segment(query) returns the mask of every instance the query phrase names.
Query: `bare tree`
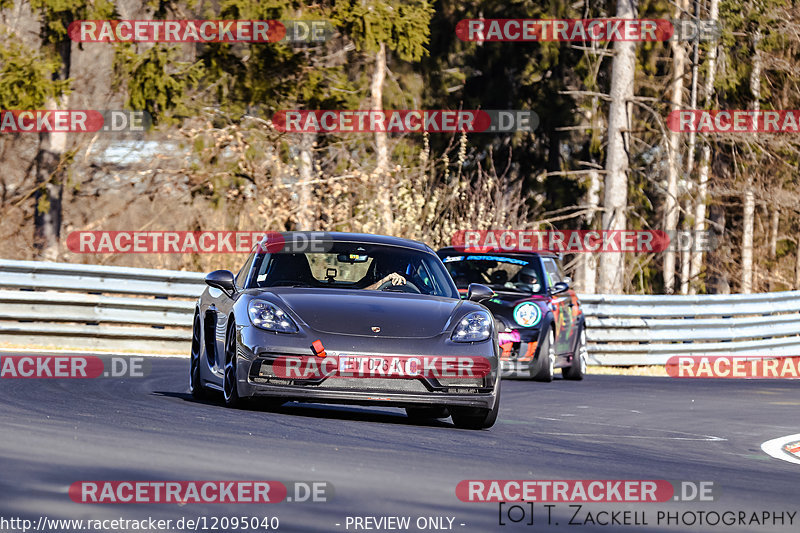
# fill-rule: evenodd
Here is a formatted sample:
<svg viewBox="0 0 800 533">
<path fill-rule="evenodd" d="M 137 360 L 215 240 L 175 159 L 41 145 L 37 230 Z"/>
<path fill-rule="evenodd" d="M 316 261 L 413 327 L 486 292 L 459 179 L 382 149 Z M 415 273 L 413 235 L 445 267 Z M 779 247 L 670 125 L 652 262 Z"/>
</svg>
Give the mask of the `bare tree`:
<svg viewBox="0 0 800 533">
<path fill-rule="evenodd" d="M 667 181 L 667 188 L 664 206 L 665 223 L 664 227 L 667 232 L 673 232 L 677 229 L 679 213 L 678 204 L 678 183 L 680 176 L 680 147 L 681 131 L 671 131 L 668 140 Z M 683 41 L 675 39 L 670 42 L 673 58 L 673 67 L 670 91 L 670 106 L 672 112 L 681 109 L 683 98 L 685 68 L 687 56 Z M 670 247 L 664 254 L 663 272 L 664 288 L 666 294 L 674 294 L 676 259 L 676 252 Z M 682 0 L 675 8 L 675 20 L 680 19 L 688 4 L 688 0 Z"/>
<path fill-rule="evenodd" d="M 628 157 L 631 117 L 629 108 L 634 92 L 634 76 L 636 60 L 635 43 L 631 41 L 615 41 L 614 46 L 614 53 L 610 94 L 611 101 L 608 122 L 608 142 L 604 197 L 603 230 L 624 230 L 626 225 L 629 162 Z M 620 293 L 623 288 L 623 283 L 626 278 L 624 271 L 624 254 L 607 253 L 600 256 L 598 288 L 601 293 Z M 617 0 L 616 17 L 631 19 L 636 17 L 637 11 L 635 0 Z"/>
<path fill-rule="evenodd" d="M 754 234 L 755 196 L 752 172 L 746 172 L 743 206 L 743 223 L 742 250 L 741 254 L 742 262 L 741 292 L 747 294 L 753 291 L 753 252 Z M 759 47 L 762 34 L 757 28 L 753 37 L 753 47 L 752 68 L 750 78 L 750 88 L 753 99 L 751 108 L 757 112 L 760 108 L 760 102 L 761 92 L 760 88 L 762 64 L 762 60 Z"/>
<path fill-rule="evenodd" d="M 312 182 L 314 177 L 313 152 L 313 148 L 316 138 L 316 133 L 302 133 L 298 149 L 297 163 L 299 179 L 298 184 L 297 203 L 296 228 L 301 231 L 309 231 L 313 229 L 313 224 L 317 214 L 312 211 L 314 204 L 312 200 Z"/>
<path fill-rule="evenodd" d="M 708 199 L 708 182 L 711 163 L 711 144 L 706 140 L 703 144 L 700 163 L 698 169 L 698 188 L 695 209 L 694 231 L 698 233 L 704 231 L 706 227 L 706 211 Z M 709 108 L 712 102 L 717 63 L 718 46 L 715 42 L 709 49 L 707 63 L 707 71 L 704 86 L 704 107 Z M 691 256 L 690 273 L 690 279 L 695 280 L 699 276 L 703 263 L 703 251 L 693 251 Z M 710 0 L 709 11 L 709 19 L 715 24 L 719 17 L 719 0 Z M 689 289 L 692 294 L 697 293 L 697 284 L 692 284 Z"/>
<path fill-rule="evenodd" d="M 689 109 L 695 110 L 697 105 L 697 95 L 699 56 L 699 39 L 695 38 L 692 47 L 692 70 Z M 684 182 L 686 191 L 691 191 L 693 187 L 692 177 L 695 159 L 696 133 L 690 130 L 686 162 L 686 169 Z M 691 266 L 691 253 L 689 249 L 683 249 L 681 253 L 681 294 L 685 295 L 689 293 Z M 693 199 L 691 194 L 687 194 L 685 200 L 685 215 L 683 225 L 687 230 L 691 230 L 692 226 L 690 215 L 693 209 Z M 699 20 L 700 13 L 699 9 L 700 5 L 699 0 L 694 0 L 694 20 Z"/>
<path fill-rule="evenodd" d="M 35 160 L 35 179 L 36 185 L 34 219 L 34 249 L 39 259 L 54 261 L 58 259 L 60 247 L 60 239 L 62 216 L 62 203 L 64 183 L 67 173 L 65 158 L 67 154 L 67 134 L 63 132 L 44 132 L 39 133 L 39 145 Z M 72 55 L 71 50 L 72 41 L 65 36 L 63 39 L 50 45 L 58 56 L 62 65 L 53 75 L 54 80 L 67 80 L 70 76 Z M 53 98 L 47 100 L 46 107 L 49 111 L 67 107 L 68 97 L 64 96 L 62 103 Z"/>
<path fill-rule="evenodd" d="M 387 234 L 393 234 L 393 218 L 391 202 L 391 189 L 389 167 L 388 133 L 383 131 L 375 131 L 375 137 L 376 153 L 377 159 L 375 171 L 376 176 L 384 186 L 379 196 L 382 225 L 382 231 Z M 386 49 L 385 44 L 381 42 L 375 57 L 375 65 L 371 82 L 371 110 L 383 110 L 383 87 L 386 74 Z"/>
</svg>

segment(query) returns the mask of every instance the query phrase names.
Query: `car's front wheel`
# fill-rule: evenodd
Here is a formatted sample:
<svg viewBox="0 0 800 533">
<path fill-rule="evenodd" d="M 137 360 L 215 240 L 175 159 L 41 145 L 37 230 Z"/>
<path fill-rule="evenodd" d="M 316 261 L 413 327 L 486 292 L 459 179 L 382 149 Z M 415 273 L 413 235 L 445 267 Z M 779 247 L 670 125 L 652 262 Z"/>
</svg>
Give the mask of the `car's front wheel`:
<svg viewBox="0 0 800 533">
<path fill-rule="evenodd" d="M 189 387 L 193 398 L 200 400 L 207 398 L 207 390 L 203 387 L 200 373 L 202 338 L 202 332 L 200 316 L 196 314 L 194 319 L 192 337 L 192 341 L 190 357 Z"/>
<path fill-rule="evenodd" d="M 225 360 L 223 384 L 223 397 L 226 406 L 233 408 L 238 408 L 243 406 L 243 400 L 238 394 L 237 365 L 238 342 L 236 338 L 236 328 L 235 323 L 232 318 L 226 335 L 225 346 Z"/>
<path fill-rule="evenodd" d="M 566 367 L 562 369 L 562 374 L 564 379 L 573 380 L 582 380 L 586 372 L 587 366 L 587 352 L 585 327 L 582 327 L 580 334 L 578 344 L 573 355 L 571 367 Z"/>
<path fill-rule="evenodd" d="M 555 353 L 555 335 L 553 329 L 549 328 L 544 340 L 539 348 L 539 353 L 537 359 L 537 364 L 533 368 L 537 369 L 531 371 L 531 378 L 536 381 L 545 382 L 552 382 L 554 377 L 556 356 Z"/>
</svg>

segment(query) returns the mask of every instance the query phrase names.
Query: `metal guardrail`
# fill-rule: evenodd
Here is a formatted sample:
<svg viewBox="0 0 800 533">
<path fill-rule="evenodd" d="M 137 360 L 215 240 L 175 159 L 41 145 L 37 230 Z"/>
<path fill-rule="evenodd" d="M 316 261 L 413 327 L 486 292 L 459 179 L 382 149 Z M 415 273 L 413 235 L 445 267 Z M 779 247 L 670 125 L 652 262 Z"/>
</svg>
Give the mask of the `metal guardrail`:
<svg viewBox="0 0 800 533">
<path fill-rule="evenodd" d="M 203 273 L 43 262 L 0 260 L 0 343 L 7 344 L 122 351 L 188 352 L 195 299 L 201 294 L 205 286 Z"/>
<path fill-rule="evenodd" d="M 0 344 L 48 346 L 121 351 L 125 350 L 188 353 L 194 301 L 204 289 L 203 273 L 43 262 L 0 260 Z M 661 296 L 603 295 L 579 295 L 587 318 L 590 364 L 612 365 L 663 364 L 672 355 L 800 355 L 800 291 L 747 295 Z"/>
<path fill-rule="evenodd" d="M 664 364 L 669 357 L 681 355 L 740 355 L 745 356 L 768 355 L 781 356 L 800 355 L 800 290 L 756 294 L 678 296 L 598 295 L 579 295 L 587 321 L 587 340 L 589 344 L 590 363 L 607 365 Z"/>
</svg>

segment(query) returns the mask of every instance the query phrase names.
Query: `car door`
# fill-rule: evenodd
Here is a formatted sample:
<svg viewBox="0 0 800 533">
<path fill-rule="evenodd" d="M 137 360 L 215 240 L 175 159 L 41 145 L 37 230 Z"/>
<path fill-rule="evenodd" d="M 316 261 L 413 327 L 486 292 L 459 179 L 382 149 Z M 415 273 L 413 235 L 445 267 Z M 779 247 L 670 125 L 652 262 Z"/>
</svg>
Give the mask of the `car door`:
<svg viewBox="0 0 800 533">
<path fill-rule="evenodd" d="M 554 311 L 556 339 L 555 348 L 557 354 L 562 354 L 570 352 L 574 333 L 573 299 L 570 291 L 566 291 L 556 295 L 552 294 L 556 283 L 564 281 L 561 271 L 558 264 L 554 258 L 550 257 L 543 257 L 542 261 L 544 269 L 548 291 L 551 295 L 551 302 L 555 308 Z"/>
</svg>

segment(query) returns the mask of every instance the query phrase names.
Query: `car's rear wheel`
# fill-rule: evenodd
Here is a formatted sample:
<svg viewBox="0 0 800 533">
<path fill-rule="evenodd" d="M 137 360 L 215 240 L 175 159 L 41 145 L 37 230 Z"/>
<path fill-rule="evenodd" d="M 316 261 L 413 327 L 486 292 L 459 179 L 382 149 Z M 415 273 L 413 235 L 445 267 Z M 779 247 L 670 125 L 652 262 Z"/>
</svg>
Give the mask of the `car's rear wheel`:
<svg viewBox="0 0 800 533">
<path fill-rule="evenodd" d="M 491 409 L 480 408 L 460 407 L 452 406 L 448 408 L 455 426 L 462 429 L 471 429 L 475 430 L 482 429 L 487 429 L 491 427 L 495 424 L 499 412 L 500 396 L 500 382 L 497 385 L 497 396 L 494 405 Z"/>
<path fill-rule="evenodd" d="M 226 406 L 233 408 L 238 408 L 242 407 L 244 403 L 238 392 L 237 374 L 236 370 L 237 366 L 237 362 L 238 342 L 236 338 L 236 330 L 235 323 L 232 318 L 226 335 L 225 346 L 225 360 L 223 384 L 223 397 Z"/>
<path fill-rule="evenodd" d="M 562 368 L 562 374 L 564 379 L 573 380 L 582 380 L 586 372 L 587 364 L 587 352 L 585 327 L 582 327 L 579 336 L 579 340 L 573 355 L 571 367 Z"/>
<path fill-rule="evenodd" d="M 544 340 L 539 348 L 539 352 L 537 360 L 537 365 L 533 366 L 536 370 L 531 369 L 531 379 L 542 382 L 550 382 L 553 380 L 555 371 L 555 335 L 553 329 L 549 328 Z"/>
<path fill-rule="evenodd" d="M 207 398 L 207 392 L 202 383 L 200 373 L 202 338 L 202 330 L 200 317 L 197 313 L 194 319 L 192 337 L 192 341 L 190 359 L 189 388 L 193 398 L 200 400 Z"/>
<path fill-rule="evenodd" d="M 408 417 L 412 419 L 440 419 L 449 417 L 450 413 L 446 407 L 438 406 L 433 406 L 429 407 L 408 407 L 405 409 Z"/>
</svg>

